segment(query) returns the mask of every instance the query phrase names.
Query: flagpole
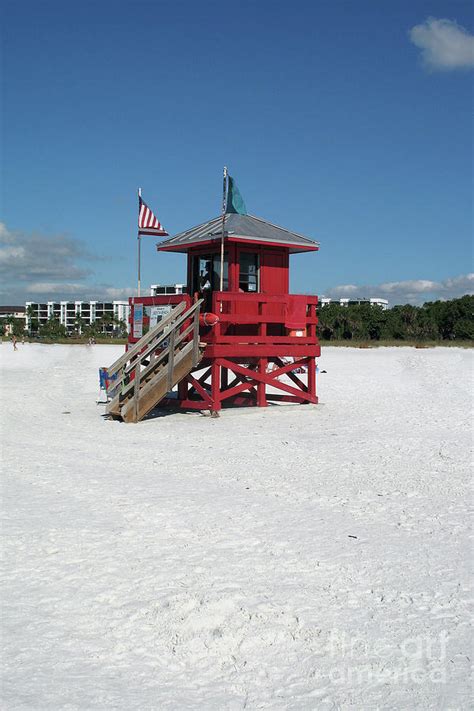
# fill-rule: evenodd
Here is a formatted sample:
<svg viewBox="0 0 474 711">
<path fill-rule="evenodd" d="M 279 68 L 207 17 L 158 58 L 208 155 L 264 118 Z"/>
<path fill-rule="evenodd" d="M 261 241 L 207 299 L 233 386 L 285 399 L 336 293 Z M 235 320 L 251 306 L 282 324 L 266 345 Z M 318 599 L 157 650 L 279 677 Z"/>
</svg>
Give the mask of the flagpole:
<svg viewBox="0 0 474 711">
<path fill-rule="evenodd" d="M 139 226 L 138 229 L 137 235 L 138 247 L 138 276 L 137 295 L 140 296 L 141 284 L 141 244 Z M 138 188 L 139 206 L 139 211 L 140 209 L 141 188 Z"/>
<path fill-rule="evenodd" d="M 224 166 L 223 173 L 223 192 L 222 215 L 222 225 L 221 244 L 220 267 L 220 291 L 223 292 L 224 266 L 224 231 L 225 225 L 226 203 L 227 172 L 227 167 Z"/>
</svg>

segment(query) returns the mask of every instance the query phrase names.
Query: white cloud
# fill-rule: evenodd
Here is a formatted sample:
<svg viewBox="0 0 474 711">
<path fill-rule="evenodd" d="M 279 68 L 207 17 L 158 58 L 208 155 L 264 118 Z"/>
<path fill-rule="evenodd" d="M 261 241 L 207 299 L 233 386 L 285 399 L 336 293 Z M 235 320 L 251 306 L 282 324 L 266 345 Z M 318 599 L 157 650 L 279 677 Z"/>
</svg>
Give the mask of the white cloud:
<svg viewBox="0 0 474 711">
<path fill-rule="evenodd" d="M 12 234 L 7 228 L 5 224 L 6 223 L 0 222 L 0 242 L 7 245 L 12 238 Z"/>
<path fill-rule="evenodd" d="M 409 35 L 412 42 L 421 49 L 422 59 L 425 66 L 431 69 L 445 70 L 474 67 L 474 37 L 466 29 L 455 22 L 447 19 L 438 19 L 430 17 L 424 22 L 411 28 Z"/>
<path fill-rule="evenodd" d="M 11 231 L 1 222 L 0 229 L 0 276 L 4 282 L 15 284 L 19 282 L 29 282 L 39 277 L 53 281 L 58 280 L 81 279 L 89 274 L 91 270 L 77 263 L 93 258 L 80 242 L 64 235 L 58 235 L 48 236 Z"/>
<path fill-rule="evenodd" d="M 332 298 L 352 297 L 359 298 L 379 297 L 388 299 L 391 305 L 410 303 L 415 304 L 421 304 L 426 301 L 437 300 L 445 300 L 460 297 L 466 294 L 474 294 L 474 272 L 441 281 L 435 281 L 423 279 L 381 283 L 377 285 L 358 285 L 349 284 L 336 286 L 328 290 L 325 295 Z"/>
<path fill-rule="evenodd" d="M 401 291 L 413 294 L 419 294 L 430 293 L 442 289 L 441 284 L 433 281 L 420 279 L 421 280 L 409 280 L 397 282 L 388 282 L 380 285 L 380 289 L 386 294 L 390 294 L 392 293 L 397 294 Z"/>
<path fill-rule="evenodd" d="M 127 298 L 131 296 L 135 296 L 137 293 L 137 288 L 129 287 L 120 288 L 110 287 L 106 287 L 101 293 L 109 298 L 118 300 Z"/>
<path fill-rule="evenodd" d="M 51 282 L 34 282 L 27 285 L 25 290 L 28 295 L 28 300 L 32 300 L 33 295 L 39 298 L 45 295 L 49 300 L 54 299 L 68 299 L 73 298 L 76 300 L 87 299 L 109 299 L 116 300 L 127 299 L 131 296 L 136 295 L 136 288 L 131 287 L 117 288 L 102 284 Z"/>
<path fill-rule="evenodd" d="M 98 257 L 91 255 L 81 242 L 65 235 L 41 235 L 9 230 L 4 223 L 0 223 L 0 298 L 4 303 L 40 300 L 91 299 L 123 299 L 135 295 L 136 291 L 133 287 L 117 287 L 102 283 L 91 283 L 87 281 L 92 272 L 87 263 L 97 261 Z"/>
<path fill-rule="evenodd" d="M 54 295 L 59 293 L 62 294 L 68 293 L 69 294 L 81 293 L 84 288 L 84 284 L 68 283 L 40 282 L 34 282 L 26 285 L 26 292 L 29 294 L 38 294 L 36 295 L 50 294 Z"/>
<path fill-rule="evenodd" d="M 358 294 L 361 288 L 366 288 L 364 287 L 359 287 L 350 283 L 345 285 L 340 285 L 332 288 L 324 294 L 325 296 L 341 298 L 344 297 L 349 297 Z"/>
<path fill-rule="evenodd" d="M 25 259 L 25 249 L 22 247 L 14 247 L 6 246 L 0 248 L 0 265 L 6 265 L 6 269 L 12 264 L 14 264 L 21 260 Z"/>
</svg>

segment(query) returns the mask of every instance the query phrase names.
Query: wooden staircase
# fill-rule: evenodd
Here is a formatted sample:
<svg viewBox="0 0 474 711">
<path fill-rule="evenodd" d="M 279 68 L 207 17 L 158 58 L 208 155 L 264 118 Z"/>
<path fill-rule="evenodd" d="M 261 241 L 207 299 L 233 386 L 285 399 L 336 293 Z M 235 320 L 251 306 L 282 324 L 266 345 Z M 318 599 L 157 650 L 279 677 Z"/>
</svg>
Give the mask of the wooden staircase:
<svg viewBox="0 0 474 711">
<path fill-rule="evenodd" d="M 109 384 L 107 390 L 109 401 L 106 408 L 106 413 L 115 418 L 120 418 L 126 422 L 139 422 L 201 361 L 205 345 L 199 342 L 199 317 L 202 299 L 186 310 L 186 302 L 181 302 L 164 318 L 111 366 L 107 370 Z"/>
</svg>

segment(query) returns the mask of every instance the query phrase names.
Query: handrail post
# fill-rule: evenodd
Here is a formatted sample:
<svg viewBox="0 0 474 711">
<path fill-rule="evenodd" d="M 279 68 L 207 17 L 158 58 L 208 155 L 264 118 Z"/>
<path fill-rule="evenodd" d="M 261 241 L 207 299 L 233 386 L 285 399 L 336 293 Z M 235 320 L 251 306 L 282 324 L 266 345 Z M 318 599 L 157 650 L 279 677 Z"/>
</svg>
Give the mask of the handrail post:
<svg viewBox="0 0 474 711">
<path fill-rule="evenodd" d="M 175 337 L 176 331 L 174 327 L 170 334 L 169 342 L 168 369 L 167 392 L 171 391 L 173 386 L 173 372 L 174 366 L 175 344 Z"/>
<path fill-rule="evenodd" d="M 196 308 L 194 315 L 193 324 L 193 365 L 194 367 L 198 364 L 199 360 L 199 322 L 200 308 Z"/>
<path fill-rule="evenodd" d="M 219 341 L 221 333 L 221 323 L 220 318 L 213 328 L 213 339 L 216 343 Z M 217 314 L 220 314 L 224 312 L 224 304 L 225 298 L 222 292 L 218 298 L 219 300 L 219 309 L 217 310 Z M 217 298 L 216 301 L 217 303 Z"/>
<path fill-rule="evenodd" d="M 140 378 L 140 371 L 141 365 L 140 358 L 137 358 L 137 364 L 135 369 L 134 388 L 134 421 L 138 423 L 139 405 Z"/>
</svg>

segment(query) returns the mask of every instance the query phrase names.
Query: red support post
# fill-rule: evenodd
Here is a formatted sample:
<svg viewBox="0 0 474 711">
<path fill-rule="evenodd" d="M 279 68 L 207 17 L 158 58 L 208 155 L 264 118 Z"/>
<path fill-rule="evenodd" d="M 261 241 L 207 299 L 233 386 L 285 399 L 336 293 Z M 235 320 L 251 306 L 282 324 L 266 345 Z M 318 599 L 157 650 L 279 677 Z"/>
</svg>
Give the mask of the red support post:
<svg viewBox="0 0 474 711">
<path fill-rule="evenodd" d="M 266 388 L 266 382 L 259 382 L 257 386 L 257 405 L 260 407 L 267 407 Z M 260 358 L 258 368 L 259 373 L 265 375 L 267 371 L 268 359 L 266 358 Z"/>
<path fill-rule="evenodd" d="M 314 357 L 310 357 L 308 360 L 307 380 L 308 392 L 311 396 L 315 398 L 315 404 L 318 400 L 316 393 L 316 361 Z"/>
<path fill-rule="evenodd" d="M 211 368 L 211 411 L 218 412 L 222 406 L 220 396 L 220 366 L 215 359 L 212 361 Z"/>
</svg>

